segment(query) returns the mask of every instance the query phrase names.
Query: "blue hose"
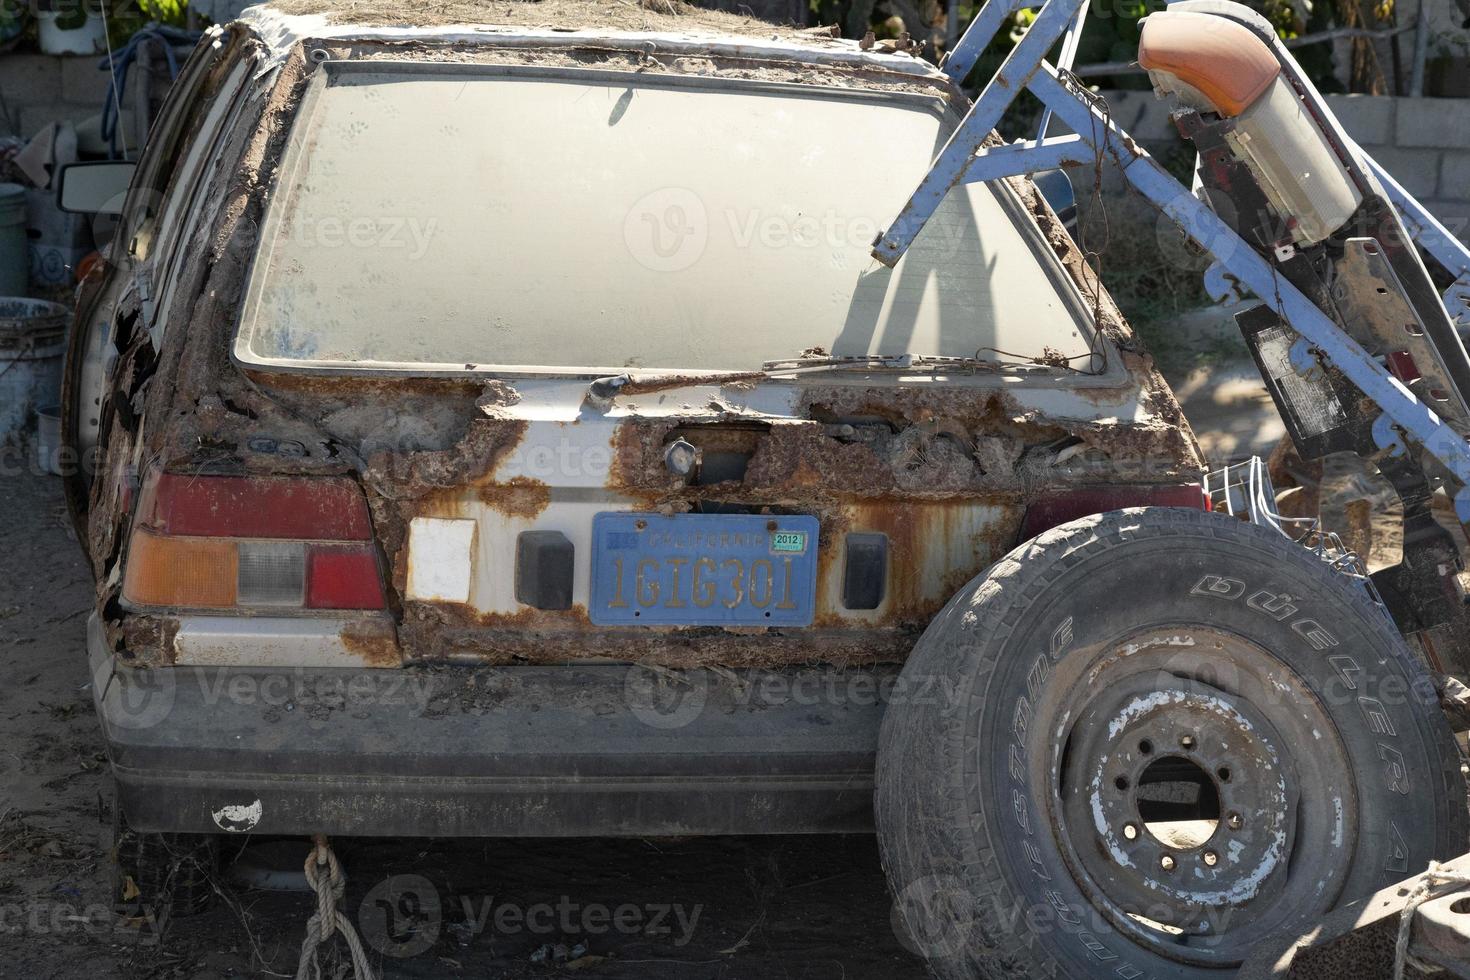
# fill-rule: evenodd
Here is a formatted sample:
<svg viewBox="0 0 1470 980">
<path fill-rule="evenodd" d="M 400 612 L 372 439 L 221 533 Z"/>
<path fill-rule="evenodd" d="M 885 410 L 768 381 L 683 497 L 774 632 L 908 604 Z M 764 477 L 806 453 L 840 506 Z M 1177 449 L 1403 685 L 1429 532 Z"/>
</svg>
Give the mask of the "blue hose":
<svg viewBox="0 0 1470 980">
<path fill-rule="evenodd" d="M 179 66 L 172 47 L 176 44 L 195 45 L 203 33 L 151 23 L 133 34 L 123 46 L 99 63 L 98 70 L 111 71 L 111 76 L 104 103 L 101 121 L 101 136 L 108 144 L 111 159 L 118 159 L 120 155 L 118 144 L 119 104 L 126 87 L 128 71 L 143 45 L 149 42 L 159 42 L 163 48 L 171 79 L 177 78 Z"/>
</svg>

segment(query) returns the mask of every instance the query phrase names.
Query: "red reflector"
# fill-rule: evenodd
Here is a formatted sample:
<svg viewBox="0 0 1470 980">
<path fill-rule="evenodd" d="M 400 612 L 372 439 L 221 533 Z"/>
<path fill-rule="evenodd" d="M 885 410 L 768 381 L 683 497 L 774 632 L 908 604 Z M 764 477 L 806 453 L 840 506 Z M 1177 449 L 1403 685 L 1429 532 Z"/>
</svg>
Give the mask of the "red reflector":
<svg viewBox="0 0 1470 980">
<path fill-rule="evenodd" d="M 370 547 L 332 547 L 310 547 L 307 557 L 306 607 L 316 609 L 381 609 L 385 606 L 375 554 Z"/>
<path fill-rule="evenodd" d="M 1201 483 L 1168 486 L 1102 487 L 1088 488 L 1042 496 L 1030 503 L 1024 516 L 1021 538 L 1026 540 L 1049 529 L 1079 518 L 1126 508 L 1149 506 L 1176 507 L 1205 510 L 1208 504 Z"/>
<path fill-rule="evenodd" d="M 1406 352 L 1389 352 L 1388 359 L 1388 368 L 1402 383 L 1409 384 L 1420 379 L 1421 375 L 1412 356 Z"/>
<path fill-rule="evenodd" d="M 163 473 L 155 476 L 150 487 L 145 488 L 140 520 L 147 526 L 166 535 L 254 538 L 287 538 L 353 541 L 371 541 L 371 527 L 364 496 L 353 480 L 344 478 L 244 477 L 195 476 Z"/>
</svg>

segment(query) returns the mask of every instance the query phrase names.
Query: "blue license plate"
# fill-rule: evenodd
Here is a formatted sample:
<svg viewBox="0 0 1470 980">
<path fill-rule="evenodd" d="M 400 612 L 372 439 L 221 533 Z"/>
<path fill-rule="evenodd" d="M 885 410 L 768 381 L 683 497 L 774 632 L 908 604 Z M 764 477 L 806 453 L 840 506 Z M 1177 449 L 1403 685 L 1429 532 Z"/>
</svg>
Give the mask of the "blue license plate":
<svg viewBox="0 0 1470 980">
<path fill-rule="evenodd" d="M 594 516 L 590 620 L 598 625 L 729 625 L 804 626 L 812 623 L 816 584 L 818 520 L 810 516 L 729 515 L 672 515 L 608 512 Z"/>
</svg>

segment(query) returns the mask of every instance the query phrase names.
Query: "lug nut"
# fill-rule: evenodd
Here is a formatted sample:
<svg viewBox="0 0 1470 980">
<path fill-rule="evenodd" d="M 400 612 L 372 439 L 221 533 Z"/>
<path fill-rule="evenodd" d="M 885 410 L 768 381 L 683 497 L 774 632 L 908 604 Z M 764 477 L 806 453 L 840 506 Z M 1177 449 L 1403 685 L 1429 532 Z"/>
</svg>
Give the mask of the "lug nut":
<svg viewBox="0 0 1470 980">
<path fill-rule="evenodd" d="M 1218 856 L 1215 851 L 1208 850 L 1203 853 L 1203 860 L 1206 866 L 1213 867 L 1218 863 Z"/>
<path fill-rule="evenodd" d="M 1176 863 L 1172 855 L 1165 854 L 1160 857 L 1160 867 L 1166 872 L 1171 872 L 1174 870 Z"/>
<path fill-rule="evenodd" d="M 1137 839 L 1139 834 L 1136 825 L 1129 823 L 1124 825 L 1123 832 L 1125 838 L 1131 841 Z"/>
<path fill-rule="evenodd" d="M 1227 816 L 1227 824 L 1230 829 L 1235 830 L 1239 830 L 1243 824 L 1242 816 L 1238 813 L 1232 812 Z"/>
<path fill-rule="evenodd" d="M 1186 735 L 1180 738 L 1180 746 L 1186 750 L 1191 750 L 1195 747 L 1196 741 L 1192 735 Z"/>
</svg>

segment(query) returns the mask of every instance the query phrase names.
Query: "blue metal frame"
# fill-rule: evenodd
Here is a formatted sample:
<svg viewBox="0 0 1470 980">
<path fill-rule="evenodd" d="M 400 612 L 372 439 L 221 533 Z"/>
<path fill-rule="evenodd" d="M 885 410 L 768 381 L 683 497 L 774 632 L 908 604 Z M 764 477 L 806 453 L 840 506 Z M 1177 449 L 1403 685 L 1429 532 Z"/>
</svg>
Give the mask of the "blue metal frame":
<svg viewBox="0 0 1470 980">
<path fill-rule="evenodd" d="M 984 88 L 892 225 L 877 237 L 872 255 L 888 267 L 896 265 L 955 184 L 1038 172 L 1066 165 L 1093 165 L 1110 158 L 1131 184 L 1303 337 L 1291 360 L 1303 372 L 1327 362 L 1340 370 L 1385 412 L 1373 435 L 1381 448 L 1403 451 L 1405 440 L 1419 444 L 1444 466 L 1461 485 L 1455 499 L 1459 520 L 1470 523 L 1470 445 L 1402 384 L 1207 207 L 1130 138 L 1090 98 L 1071 87 L 1045 59 L 1047 52 L 1081 15 L 1088 0 L 1045 0 L 1035 21 Z M 1078 135 L 981 148 L 1024 86 Z M 958 83 L 970 72 L 984 48 L 1024 0 L 989 0 L 941 68 Z M 1413 201 L 1417 212 L 1404 215 L 1410 224 L 1441 236 L 1430 247 L 1442 263 L 1457 251 L 1470 263 L 1470 255 Z M 1390 178 L 1383 181 L 1392 199 L 1402 210 L 1412 199 Z"/>
</svg>

